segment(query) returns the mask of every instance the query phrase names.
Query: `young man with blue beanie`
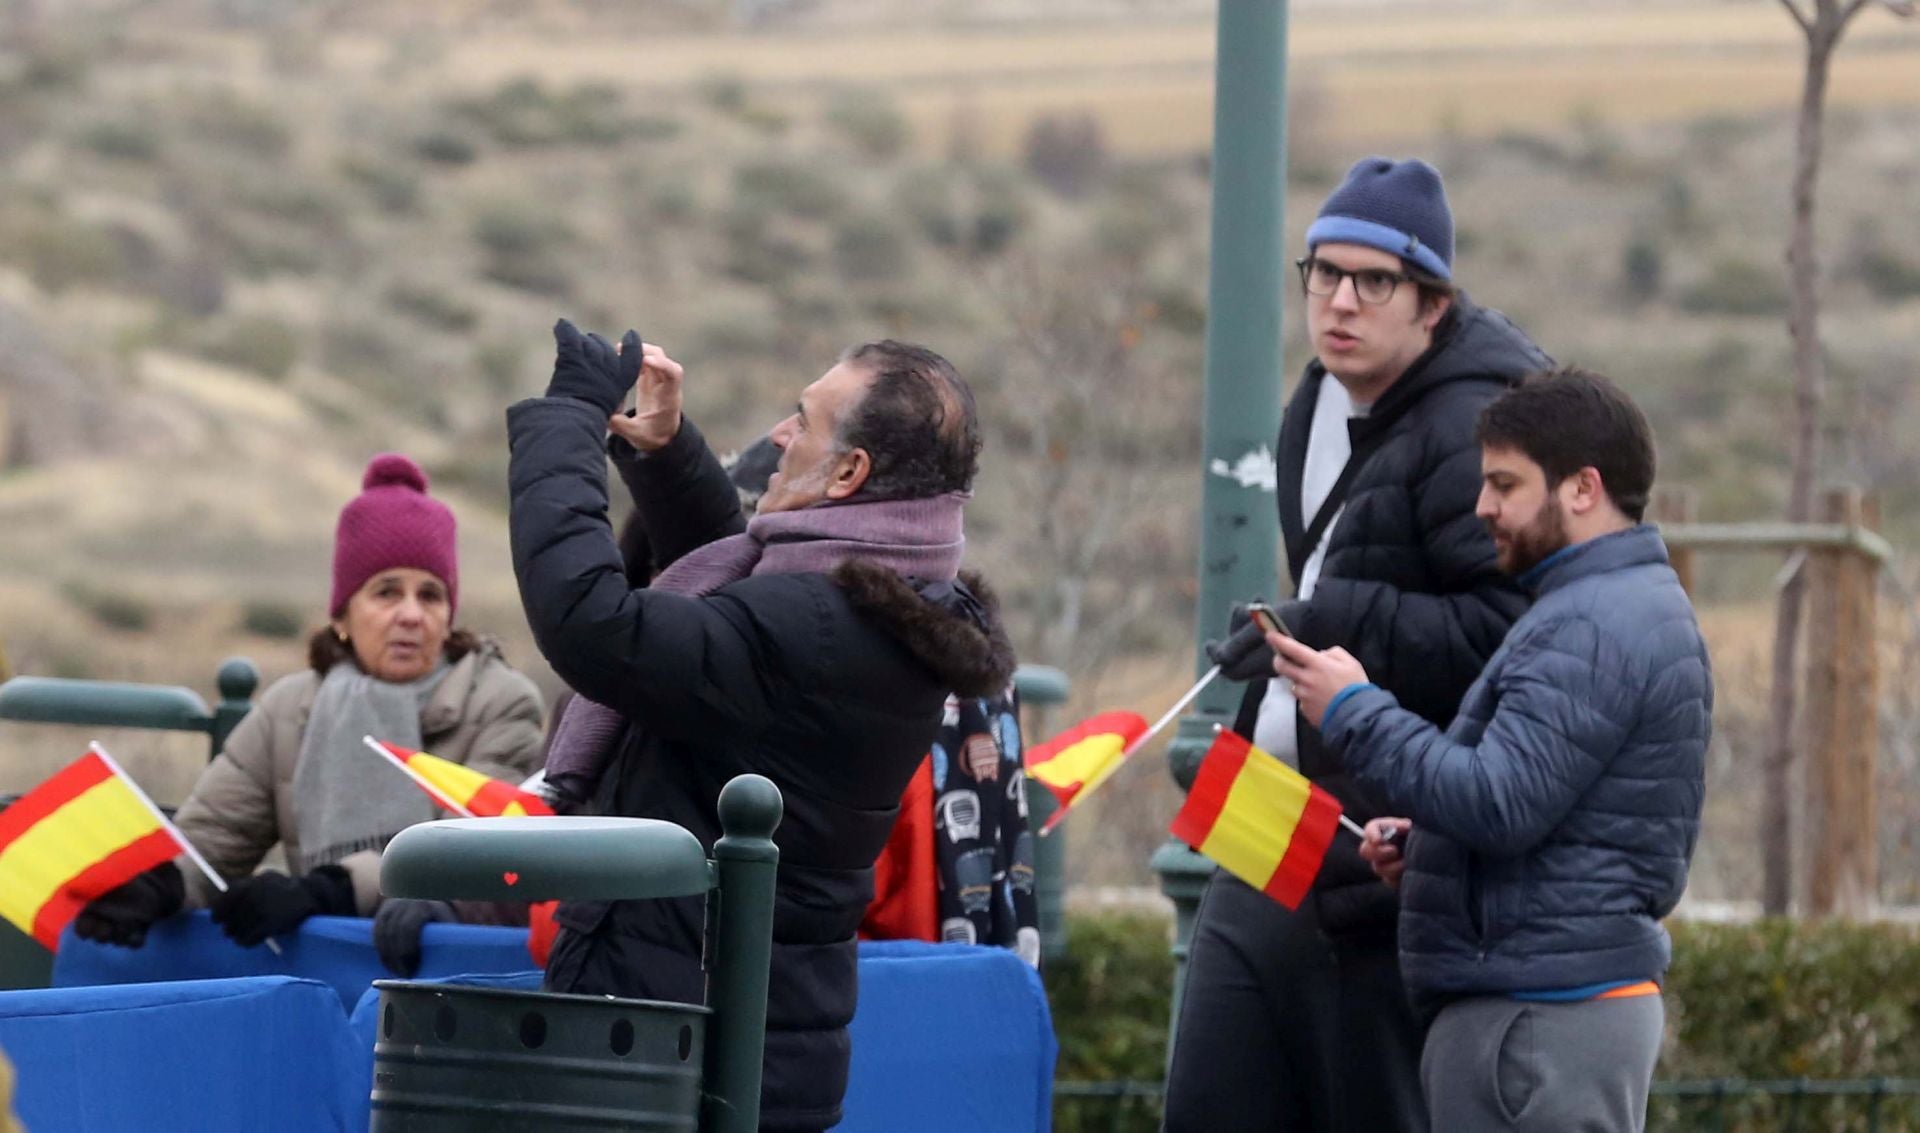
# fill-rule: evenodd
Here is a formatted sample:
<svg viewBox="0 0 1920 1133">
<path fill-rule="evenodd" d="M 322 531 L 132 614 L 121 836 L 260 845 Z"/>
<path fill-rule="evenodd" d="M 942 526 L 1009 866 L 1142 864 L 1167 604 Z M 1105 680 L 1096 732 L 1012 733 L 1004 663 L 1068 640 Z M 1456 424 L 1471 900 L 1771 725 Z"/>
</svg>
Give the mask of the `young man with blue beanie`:
<svg viewBox="0 0 1920 1133">
<path fill-rule="evenodd" d="M 1475 304 L 1454 285 L 1454 227 L 1441 176 L 1426 162 L 1372 157 L 1355 164 L 1309 228 L 1300 267 L 1312 359 L 1281 421 L 1277 450 L 1277 499 L 1293 598 L 1274 605 L 1293 634 L 1313 647 L 1347 649 L 1412 712 L 1438 723 L 1451 719 L 1470 684 L 1528 603 L 1522 591 L 1498 569 L 1494 545 L 1473 514 L 1480 467 L 1473 426 L 1482 407 L 1550 359 L 1504 316 Z M 1395 951 L 1399 902 L 1357 854 L 1356 839 L 1336 837 L 1309 898 L 1293 913 L 1229 875 L 1216 873 L 1198 910 L 1169 1080 L 1166 1129 L 1410 1133 L 1428 1129 L 1417 1078 L 1423 1031 L 1404 995 Z M 1235 730 L 1333 793 L 1361 821 L 1382 812 L 1300 714 L 1290 687 L 1273 677 L 1273 653 L 1256 628 L 1236 624 L 1237 633 L 1208 648 L 1229 677 L 1249 682 Z"/>
<path fill-rule="evenodd" d="M 1653 430 L 1632 401 L 1600 374 L 1571 370 L 1536 376 L 1485 409 L 1479 423 L 1484 480 L 1477 507 L 1498 548 L 1501 566 L 1536 595 L 1444 731 L 1404 708 L 1347 654 L 1278 640 L 1278 673 L 1293 683 L 1303 709 L 1360 785 L 1398 816 L 1371 820 L 1361 854 L 1405 894 L 1400 936 L 1401 969 L 1418 1012 L 1433 1019 L 1421 1068 L 1432 1128 L 1558 1133 L 1568 1130 L 1640 1131 L 1665 1019 L 1659 988 L 1671 955 L 1662 921 L 1680 899 L 1699 832 L 1713 693 L 1708 651 L 1657 529 L 1641 521 L 1654 479 Z M 1384 839 L 1387 830 L 1409 831 L 1405 857 Z"/>
</svg>

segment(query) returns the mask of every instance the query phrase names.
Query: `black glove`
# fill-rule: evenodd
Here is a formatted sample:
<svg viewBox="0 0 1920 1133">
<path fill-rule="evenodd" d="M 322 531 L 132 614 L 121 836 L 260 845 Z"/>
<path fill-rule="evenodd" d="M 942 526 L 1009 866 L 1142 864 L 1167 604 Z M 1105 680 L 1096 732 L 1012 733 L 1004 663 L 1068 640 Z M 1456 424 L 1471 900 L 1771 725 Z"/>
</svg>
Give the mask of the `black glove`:
<svg viewBox="0 0 1920 1133">
<path fill-rule="evenodd" d="M 131 948 L 141 948 L 151 925 L 179 910 L 184 901 L 185 883 L 179 869 L 170 861 L 154 867 L 92 901 L 79 912 L 74 921 L 75 934 L 84 939 Z"/>
<path fill-rule="evenodd" d="M 458 918 L 452 905 L 447 901 L 424 899 L 385 898 L 376 909 L 372 932 L 377 954 L 389 970 L 403 977 L 412 977 L 418 971 L 421 961 L 421 936 L 425 925 L 432 922 L 456 922 Z"/>
<path fill-rule="evenodd" d="M 619 351 L 597 334 L 583 335 L 567 318 L 556 321 L 553 331 L 556 342 L 556 362 L 545 396 L 571 398 L 586 402 L 610 418 L 637 382 L 642 362 L 641 340 L 636 331 L 626 331 Z"/>
<path fill-rule="evenodd" d="M 273 936 L 293 930 L 312 915 L 354 916 L 356 905 L 351 877 L 340 865 L 321 866 L 297 879 L 276 871 L 266 871 L 240 881 L 210 902 L 211 919 L 222 927 L 228 936 L 243 947 L 254 947 Z"/>
<path fill-rule="evenodd" d="M 1267 643 L 1264 632 L 1252 622 L 1246 603 L 1236 603 L 1231 610 L 1227 640 L 1207 640 L 1204 650 L 1209 659 L 1221 667 L 1222 676 L 1241 682 L 1274 677 L 1275 653 Z M 1289 603 L 1277 610 L 1283 621 L 1291 622 L 1290 612 L 1300 603 Z"/>
</svg>

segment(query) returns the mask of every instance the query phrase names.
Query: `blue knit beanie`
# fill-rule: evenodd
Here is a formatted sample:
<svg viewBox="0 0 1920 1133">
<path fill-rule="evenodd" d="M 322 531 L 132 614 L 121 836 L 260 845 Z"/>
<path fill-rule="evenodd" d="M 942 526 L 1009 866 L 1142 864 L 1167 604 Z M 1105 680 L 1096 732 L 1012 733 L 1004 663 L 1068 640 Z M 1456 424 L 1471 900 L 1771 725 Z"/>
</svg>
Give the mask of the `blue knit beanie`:
<svg viewBox="0 0 1920 1133">
<path fill-rule="evenodd" d="M 1426 162 L 1414 159 L 1398 162 L 1378 156 L 1365 158 L 1353 166 L 1340 186 L 1329 197 L 1305 236 L 1309 251 L 1324 243 L 1349 243 L 1375 248 L 1400 257 L 1439 279 L 1450 280 L 1454 241 L 1453 219 L 1439 172 Z"/>
</svg>

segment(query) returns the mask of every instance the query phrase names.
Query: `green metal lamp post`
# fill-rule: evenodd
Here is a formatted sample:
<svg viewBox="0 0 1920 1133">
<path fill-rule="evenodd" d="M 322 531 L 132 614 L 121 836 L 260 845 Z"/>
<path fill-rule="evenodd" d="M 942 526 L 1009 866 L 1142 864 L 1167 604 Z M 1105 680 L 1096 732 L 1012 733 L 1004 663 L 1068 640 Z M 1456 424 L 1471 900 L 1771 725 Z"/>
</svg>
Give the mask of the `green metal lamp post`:
<svg viewBox="0 0 1920 1133">
<path fill-rule="evenodd" d="M 1217 27 L 1208 316 L 1206 336 L 1202 519 L 1195 641 L 1222 634 L 1232 602 L 1271 594 L 1277 581 L 1277 530 L 1272 443 L 1280 411 L 1285 248 L 1285 83 L 1288 11 L 1286 0 L 1220 0 Z M 1176 910 L 1176 975 L 1170 1032 L 1178 1016 L 1194 914 L 1212 865 L 1206 858 L 1171 840 L 1157 850 L 1150 861 Z M 1189 788 L 1216 726 L 1229 723 L 1239 690 L 1217 680 L 1202 693 L 1193 712 L 1183 719 L 1169 753 L 1170 769 L 1183 789 Z M 1196 673 L 1204 672 L 1210 662 L 1196 649 Z"/>
</svg>

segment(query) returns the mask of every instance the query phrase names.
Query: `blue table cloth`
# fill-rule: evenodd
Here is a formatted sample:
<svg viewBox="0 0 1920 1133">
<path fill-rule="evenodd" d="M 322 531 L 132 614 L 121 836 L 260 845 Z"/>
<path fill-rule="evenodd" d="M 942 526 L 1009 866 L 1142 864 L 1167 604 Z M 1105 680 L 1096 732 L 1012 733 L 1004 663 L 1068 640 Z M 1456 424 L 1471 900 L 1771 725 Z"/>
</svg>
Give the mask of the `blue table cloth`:
<svg viewBox="0 0 1920 1133">
<path fill-rule="evenodd" d="M 15 1111 L 32 1133 L 344 1133 L 365 1131 L 366 1059 L 345 1020 L 336 990 L 315 980 L 272 977 L 0 992 L 0 1045 L 17 1070 Z"/>
<path fill-rule="evenodd" d="M 397 978 L 382 965 L 371 942 L 371 920 L 360 918 L 312 917 L 296 931 L 277 938 L 284 954 L 277 956 L 264 946 L 248 949 L 235 945 L 209 919 L 204 909 L 155 924 L 142 948 L 128 949 L 81 940 L 68 931 L 63 937 L 53 966 L 53 986 L 72 987 L 285 974 L 318 980 L 335 988 L 343 1012 L 351 1010 L 375 979 Z M 465 973 L 521 971 L 532 967 L 525 928 L 433 923 L 423 931 L 421 979 Z"/>
<path fill-rule="evenodd" d="M 912 1130 L 916 1133 L 1013 1133 L 1050 1129 L 1051 1085 L 1057 1050 L 1047 1002 L 1038 974 L 1010 951 L 991 947 L 894 941 L 861 944 L 858 1005 L 851 1026 L 852 1062 L 840 1133 Z"/>
</svg>

